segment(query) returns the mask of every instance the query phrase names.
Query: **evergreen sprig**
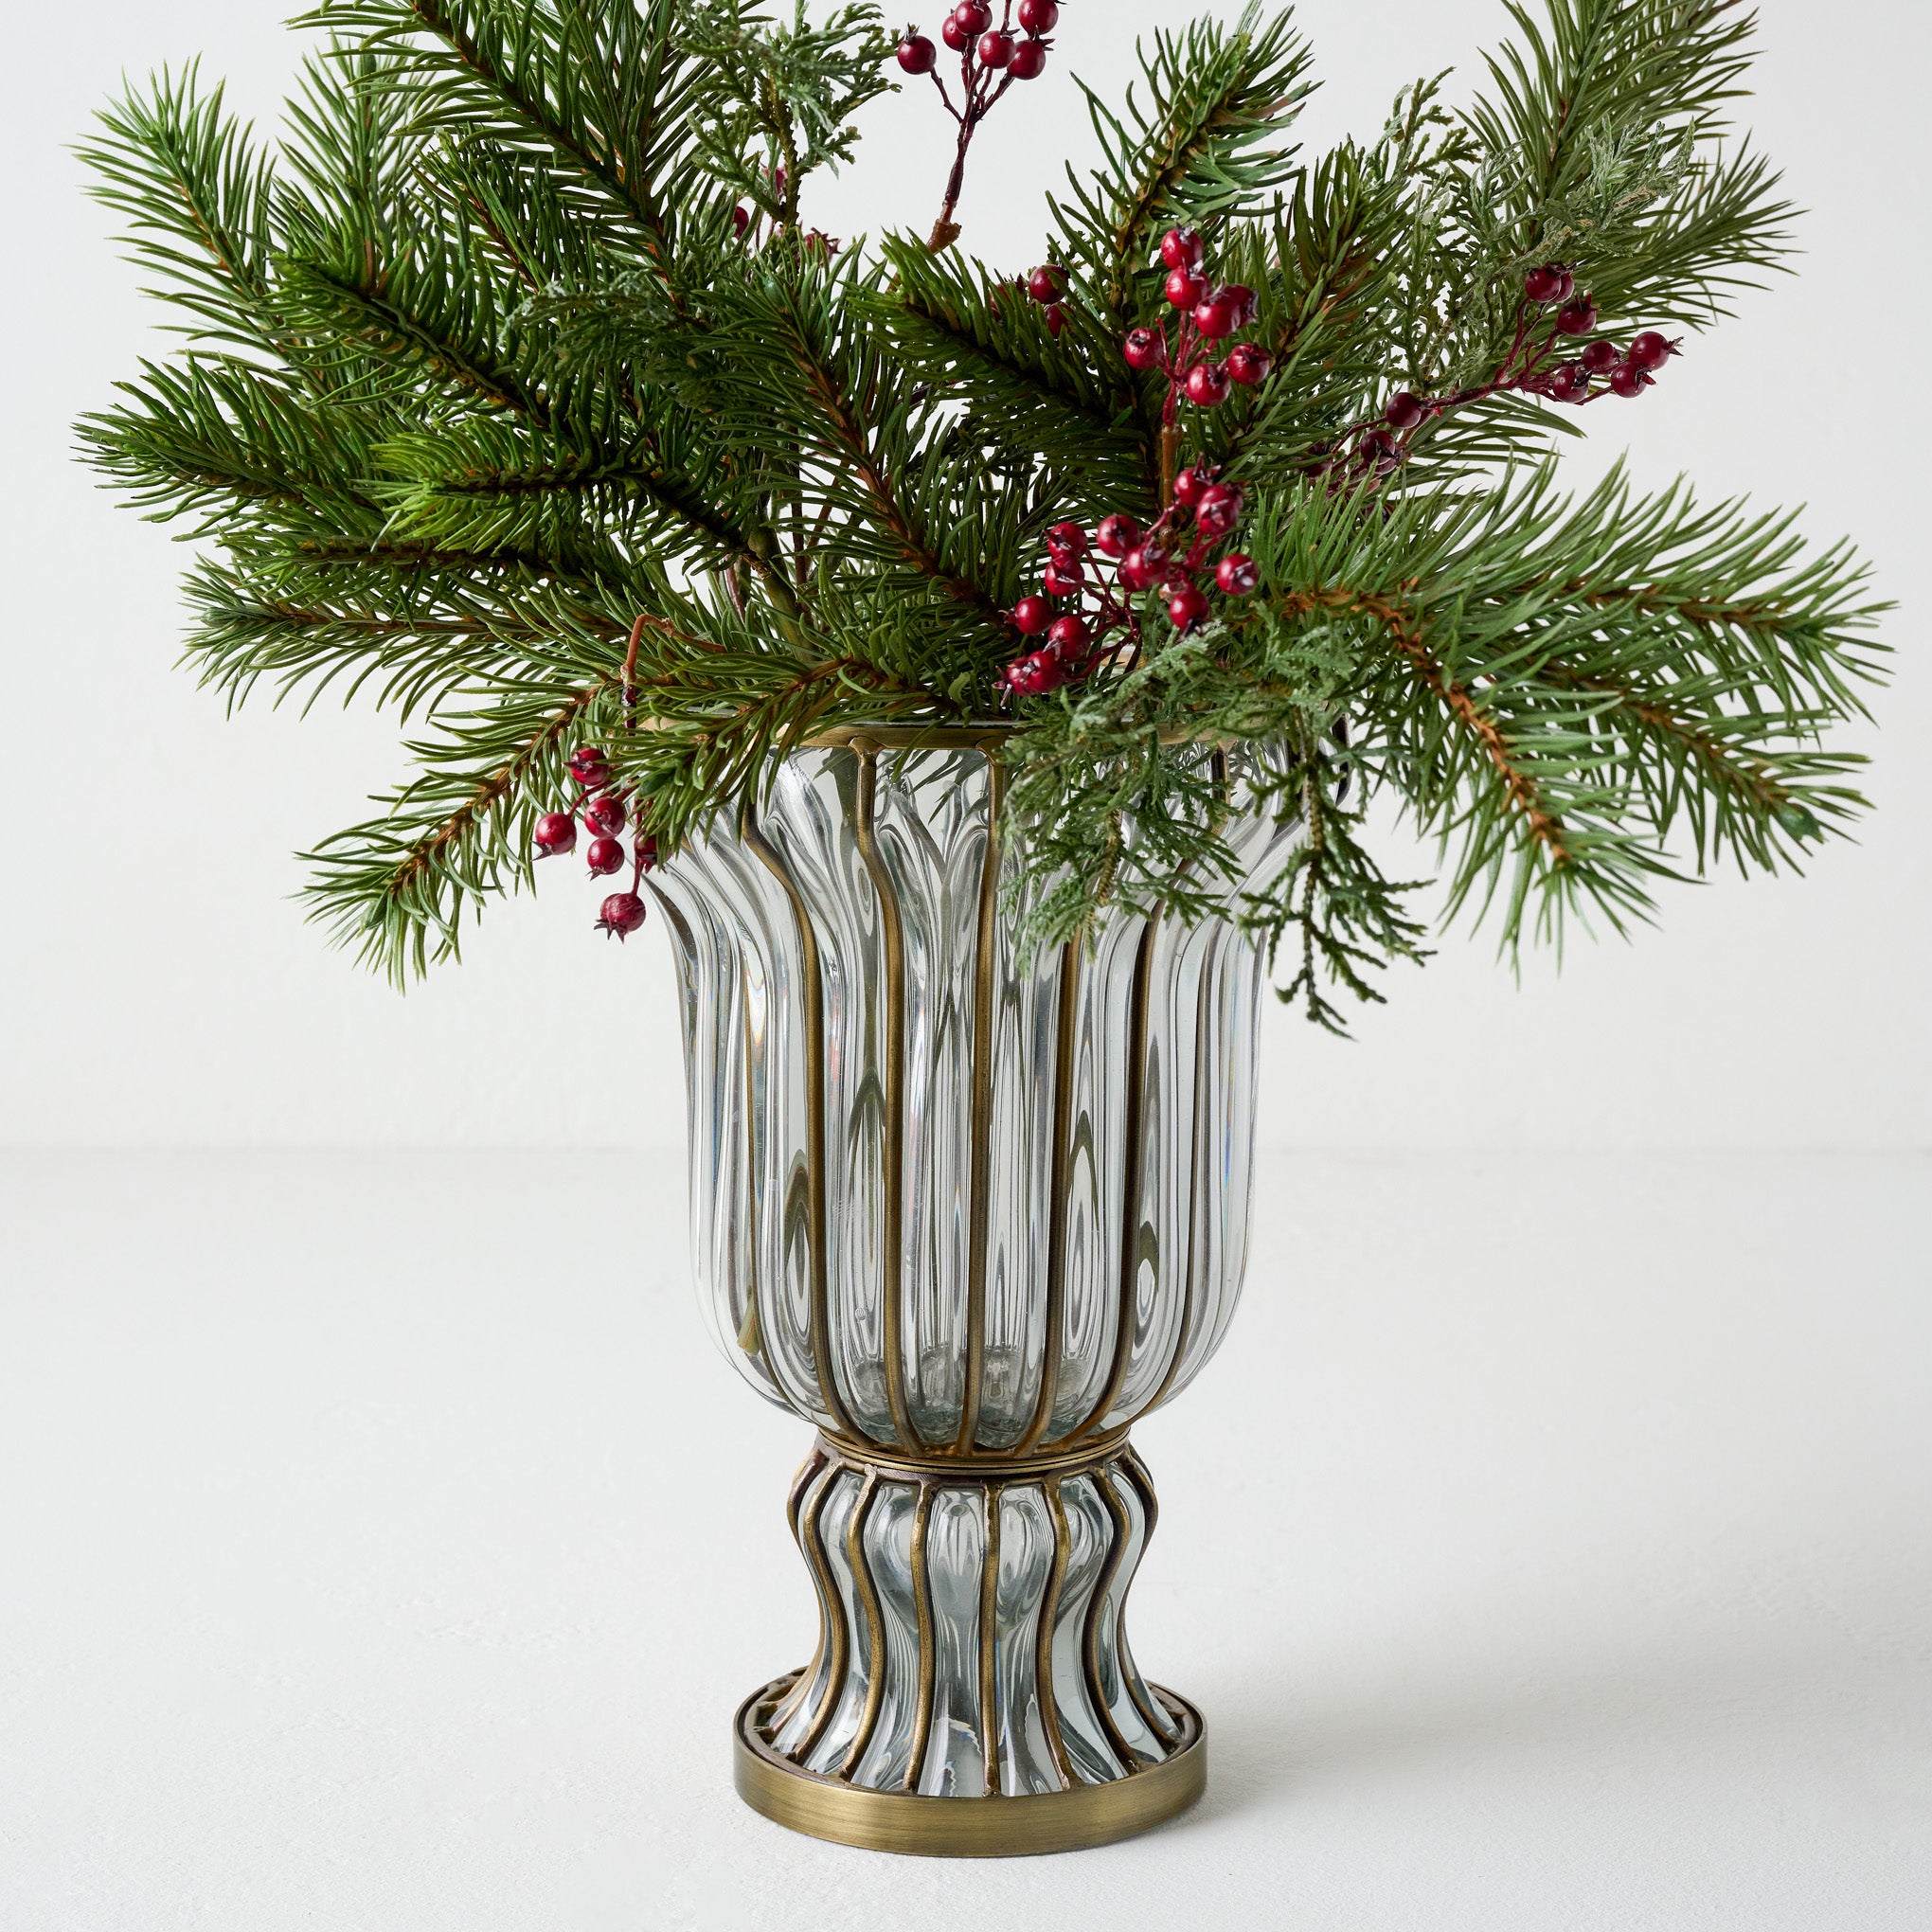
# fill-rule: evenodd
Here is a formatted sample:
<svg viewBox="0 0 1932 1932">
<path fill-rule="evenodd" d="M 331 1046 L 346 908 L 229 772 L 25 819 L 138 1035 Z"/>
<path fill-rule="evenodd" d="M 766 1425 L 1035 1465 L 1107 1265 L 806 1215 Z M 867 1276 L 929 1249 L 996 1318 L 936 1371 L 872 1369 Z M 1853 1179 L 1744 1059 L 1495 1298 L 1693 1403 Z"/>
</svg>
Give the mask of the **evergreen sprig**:
<svg viewBox="0 0 1932 1932">
<path fill-rule="evenodd" d="M 843 252 L 803 220 L 813 174 L 849 163 L 893 45 L 874 6 L 767 9 L 749 0 L 325 0 L 301 24 L 323 36 L 272 152 L 188 66 L 128 91 L 83 151 L 129 246 L 187 339 L 79 426 L 86 455 L 134 504 L 214 549 L 190 573 L 188 662 L 230 703 L 369 696 L 411 722 L 414 775 L 311 855 L 315 917 L 399 981 L 453 953 L 486 902 L 531 882 L 536 819 L 567 800 L 572 748 L 599 744 L 668 851 L 716 814 L 754 804 L 784 753 L 835 724 L 1003 721 L 1035 939 L 1070 936 L 1108 902 L 1184 920 L 1228 908 L 1243 861 L 1230 846 L 1226 749 L 1248 744 L 1262 799 L 1307 832 L 1231 909 L 1277 950 L 1287 994 L 1334 1029 L 1391 959 L 1422 957 L 1422 924 L 1369 850 L 1366 807 L 1386 792 L 1442 847 L 1449 908 L 1490 915 L 1503 942 L 1650 918 L 1657 882 L 1720 866 L 1779 870 L 1857 814 L 1856 758 L 1828 742 L 1883 666 L 1863 567 L 1846 547 L 1808 548 L 1787 516 L 1609 480 L 1574 501 L 1555 482 L 1553 447 L 1574 420 L 1523 383 L 1525 268 L 1561 259 L 1613 329 L 1709 327 L 1782 259 L 1791 215 L 1772 169 L 1734 134 L 1753 25 L 1729 0 L 1551 0 L 1506 7 L 1513 30 L 1460 109 L 1438 75 L 1404 88 L 1374 136 L 1305 159 L 1292 142 L 1312 61 L 1287 12 L 1155 33 L 1124 101 L 1086 94 L 1099 159 L 1052 202 L 1053 317 L 1004 269 L 902 233 Z M 1257 590 L 1185 635 L 1148 606 L 1138 641 L 1056 694 L 1013 700 L 1000 674 L 1018 646 L 1010 613 L 1059 521 L 1160 516 L 1180 447 L 1244 488 Z M 1164 318 L 1159 237 L 1172 224 L 1201 227 L 1226 279 L 1251 286 L 1268 381 L 1176 426 L 1159 382 L 1121 360 L 1124 333 Z M 1390 468 L 1343 463 L 1399 389 L 1439 399 Z"/>
</svg>

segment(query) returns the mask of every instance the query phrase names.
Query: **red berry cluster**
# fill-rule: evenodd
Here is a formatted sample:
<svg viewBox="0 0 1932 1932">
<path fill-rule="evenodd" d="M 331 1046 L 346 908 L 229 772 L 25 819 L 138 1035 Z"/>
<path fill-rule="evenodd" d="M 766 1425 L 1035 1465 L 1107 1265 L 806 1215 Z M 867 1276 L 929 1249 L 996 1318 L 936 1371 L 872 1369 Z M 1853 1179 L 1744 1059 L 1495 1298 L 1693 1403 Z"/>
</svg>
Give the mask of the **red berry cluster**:
<svg viewBox="0 0 1932 1932">
<path fill-rule="evenodd" d="M 1045 39 L 1057 23 L 1060 9 L 1055 0 L 1019 0 L 1017 24 L 1029 37 L 1015 38 L 1012 0 L 1005 0 L 1000 26 L 993 27 L 992 8 L 980 0 L 962 0 L 941 26 L 940 36 L 948 48 L 962 55 L 962 80 L 973 101 L 976 80 L 982 93 L 991 83 L 985 77 L 1002 72 L 1013 80 L 1032 80 L 1044 70 L 1048 44 Z M 905 73 L 916 76 L 934 72 L 938 55 L 933 42 L 909 24 L 896 47 L 896 60 Z"/>
<path fill-rule="evenodd" d="M 961 0 L 941 25 L 940 36 L 948 47 L 960 55 L 960 102 L 957 106 L 936 69 L 938 54 L 931 40 L 908 25 L 895 49 L 898 65 L 909 75 L 930 75 L 947 111 L 959 126 L 956 151 L 939 215 L 928 242 L 935 253 L 951 244 L 960 231 L 953 219 L 960 194 L 969 148 L 978 125 L 1014 80 L 1030 80 L 1044 72 L 1049 42 L 1045 38 L 1060 18 L 1057 0 L 1019 0 L 1017 21 L 1028 38 L 1015 38 L 1014 0 L 1002 0 L 1001 18 L 995 27 L 992 7 L 983 0 Z"/>
<path fill-rule="evenodd" d="M 1142 633 L 1132 597 L 1152 591 L 1162 596 L 1170 622 L 1184 634 L 1199 629 L 1212 612 L 1209 597 L 1198 580 L 1213 553 L 1235 532 L 1244 507 L 1243 492 L 1208 465 L 1183 470 L 1175 479 L 1172 500 L 1155 523 L 1144 531 L 1133 518 L 1118 512 L 1101 520 L 1091 543 L 1080 525 L 1064 521 L 1047 533 L 1048 563 L 1040 592 L 1021 598 L 1010 616 L 1024 637 L 1046 640 L 1007 664 L 1001 675 L 1006 689 L 1011 695 L 1041 695 L 1085 677 L 1118 646 L 1105 643 L 1110 632 L 1122 630 L 1124 643 L 1137 653 Z M 1250 557 L 1229 550 L 1213 566 L 1212 583 L 1224 596 L 1247 597 L 1259 586 L 1259 571 Z M 1103 576 L 1100 558 L 1117 561 L 1113 583 Z"/>
<path fill-rule="evenodd" d="M 568 768 L 579 795 L 571 811 L 551 812 L 538 818 L 533 836 L 539 858 L 567 855 L 577 848 L 579 811 L 592 837 L 585 853 L 592 878 L 606 878 L 620 871 L 628 862 L 633 868 L 631 889 L 611 894 L 603 901 L 596 928 L 623 939 L 645 924 L 646 907 L 637 888 L 643 874 L 656 864 L 656 840 L 642 829 L 646 807 L 626 791 L 609 789 L 610 766 L 606 755 L 596 746 L 580 746 L 571 756 Z M 628 856 L 619 835 L 635 818 L 634 850 Z"/>
<path fill-rule="evenodd" d="M 1633 399 L 1654 384 L 1656 372 L 1680 349 L 1657 331 L 1641 331 L 1622 350 L 1609 338 L 1596 337 L 1568 358 L 1562 353 L 1569 341 L 1594 335 L 1600 313 L 1591 295 L 1577 291 L 1573 273 L 1564 264 L 1550 261 L 1526 274 L 1514 338 L 1503 364 L 1490 381 L 1439 398 L 1422 398 L 1404 390 L 1393 395 L 1378 420 L 1351 426 L 1330 451 L 1317 452 L 1320 469 L 1345 482 L 1387 474 L 1404 461 L 1409 434 L 1426 421 L 1491 395 L 1513 391 L 1581 405 L 1608 394 Z"/>
<path fill-rule="evenodd" d="M 1271 357 L 1255 344 L 1236 344 L 1222 362 L 1212 359 L 1211 347 L 1252 326 L 1256 315 L 1255 291 L 1240 284 L 1215 285 L 1205 272 L 1206 249 L 1201 236 L 1192 228 L 1169 229 L 1160 245 L 1160 259 L 1168 272 L 1164 289 L 1168 302 L 1181 313 L 1171 343 L 1166 323 L 1132 330 L 1121 346 L 1125 361 L 1136 370 L 1159 369 L 1169 377 L 1169 393 L 1163 414 L 1164 424 L 1172 426 L 1181 394 L 1198 407 L 1215 408 L 1225 401 L 1233 385 L 1252 386 L 1264 381 L 1272 367 Z"/>
</svg>

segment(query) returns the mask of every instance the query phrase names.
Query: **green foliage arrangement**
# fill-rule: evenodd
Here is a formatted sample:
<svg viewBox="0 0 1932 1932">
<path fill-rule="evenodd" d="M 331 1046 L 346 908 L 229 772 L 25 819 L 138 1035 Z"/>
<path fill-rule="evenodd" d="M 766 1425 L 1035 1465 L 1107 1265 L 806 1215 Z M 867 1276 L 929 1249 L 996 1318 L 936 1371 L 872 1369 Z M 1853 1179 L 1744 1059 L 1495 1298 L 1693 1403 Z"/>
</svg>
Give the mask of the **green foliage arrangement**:
<svg viewBox="0 0 1932 1932">
<path fill-rule="evenodd" d="M 1676 331 L 1705 330 L 1781 259 L 1789 216 L 1771 169 L 1730 131 L 1752 25 L 1728 0 L 1555 0 L 1520 6 L 1471 106 L 1447 106 L 1440 77 L 1404 88 L 1376 137 L 1307 160 L 1291 143 L 1310 59 L 1287 14 L 1156 34 L 1125 102 L 1087 96 L 1099 163 L 1054 199 L 1036 293 L 959 250 L 956 172 L 935 230 L 841 247 L 803 224 L 814 174 L 853 159 L 865 105 L 933 50 L 865 5 L 775 15 L 752 0 L 327 0 L 300 24 L 324 36 L 271 156 L 188 70 L 130 92 L 86 152 L 188 342 L 80 427 L 91 459 L 136 502 L 202 541 L 188 662 L 226 698 L 373 694 L 411 724 L 414 776 L 313 854 L 314 914 L 399 981 L 449 954 L 486 899 L 531 880 L 543 816 L 570 803 L 572 751 L 595 745 L 667 853 L 711 814 L 754 797 L 789 746 L 838 724 L 1005 721 L 1013 808 L 1029 822 L 1041 937 L 1075 931 L 1101 900 L 1196 908 L 1222 856 L 1202 743 L 1264 740 L 1287 748 L 1277 805 L 1312 831 L 1294 869 L 1246 914 L 1285 953 L 1289 993 L 1327 1025 L 1422 932 L 1361 840 L 1367 801 L 1386 787 L 1443 848 L 1451 906 L 1492 911 L 1506 946 L 1594 914 L 1615 928 L 1649 915 L 1653 882 L 1724 862 L 1773 870 L 1857 811 L 1850 756 L 1821 742 L 1882 663 L 1862 567 L 1846 548 L 1807 549 L 1785 516 L 1607 481 L 1578 501 L 1559 493 L 1551 457 L 1580 402 L 1641 393 Z M 1086 653 L 1040 670 L 1012 613 L 1079 527 L 1177 528 L 1177 476 L 1236 489 L 1245 577 L 1170 621 L 1175 577 L 1108 585 Z M 1248 373 L 1209 407 L 1180 394 L 1178 358 L 1208 343 L 1169 301 L 1164 240 L 1239 287 Z M 959 67 L 960 167 L 979 118 L 1045 49 L 995 80 L 969 38 Z M 1662 349 L 1610 366 L 1567 361 L 1586 337 L 1614 346 L 1641 331 Z"/>
</svg>

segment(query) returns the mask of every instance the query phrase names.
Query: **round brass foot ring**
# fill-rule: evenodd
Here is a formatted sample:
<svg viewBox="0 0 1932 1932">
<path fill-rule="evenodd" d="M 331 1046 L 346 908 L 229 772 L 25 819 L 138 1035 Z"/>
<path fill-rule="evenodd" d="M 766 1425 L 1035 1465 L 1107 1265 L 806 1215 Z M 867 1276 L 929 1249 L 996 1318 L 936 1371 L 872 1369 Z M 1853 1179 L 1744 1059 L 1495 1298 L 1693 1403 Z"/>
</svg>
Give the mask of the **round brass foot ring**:
<svg viewBox="0 0 1932 1932">
<path fill-rule="evenodd" d="M 917 1855 L 972 1857 L 1030 1855 L 1090 1848 L 1135 1835 L 1178 1816 L 1201 1798 L 1206 1782 L 1206 1728 L 1195 1708 L 1171 1692 L 1150 1686 L 1183 1728 L 1182 1743 L 1169 1759 L 1109 1783 L 1021 1797 L 930 1797 L 864 1789 L 803 1770 L 774 1752 L 760 1734 L 759 1722 L 796 1679 L 788 1675 L 754 1693 L 739 1709 L 734 1726 L 735 1786 L 746 1804 L 783 1826 L 814 1836 L 867 1849 Z"/>
</svg>

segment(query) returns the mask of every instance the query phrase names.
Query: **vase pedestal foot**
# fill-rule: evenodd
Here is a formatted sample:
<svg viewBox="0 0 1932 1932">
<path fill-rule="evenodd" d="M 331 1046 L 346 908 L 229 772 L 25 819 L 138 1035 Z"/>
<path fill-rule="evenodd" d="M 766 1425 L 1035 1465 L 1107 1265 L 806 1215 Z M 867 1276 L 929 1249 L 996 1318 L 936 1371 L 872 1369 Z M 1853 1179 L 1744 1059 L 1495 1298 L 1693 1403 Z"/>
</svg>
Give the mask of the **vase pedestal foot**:
<svg viewBox="0 0 1932 1932">
<path fill-rule="evenodd" d="M 874 1849 L 949 1855 L 1031 1853 L 1101 1844 L 1154 1826 L 1192 1804 L 1205 1785 L 1204 1728 L 1197 1711 L 1139 1675 L 1123 1627 L 1126 1594 L 1156 1516 L 1152 1482 L 1122 1431 L 1069 1449 L 1047 1446 L 1024 1456 L 908 1457 L 886 1446 L 822 1435 L 793 1486 L 789 1518 L 818 1596 L 822 1629 L 813 1662 L 747 1699 L 736 1723 L 738 1790 L 757 1810 L 796 1830 Z"/>
<path fill-rule="evenodd" d="M 1196 1709 L 1173 1693 L 1150 1686 L 1180 1731 L 1181 1741 L 1168 1759 L 1115 1781 L 1015 1797 L 931 1797 L 860 1788 L 830 1777 L 805 1771 L 773 1750 L 764 1734 L 774 1711 L 797 1682 L 795 1673 L 762 1689 L 740 1707 L 734 1726 L 734 1773 L 737 1792 L 753 1809 L 793 1831 L 865 1849 L 915 1855 L 974 1857 L 1034 1855 L 1092 1848 L 1137 1834 L 1177 1816 L 1198 1801 L 1206 1786 L 1206 1729 Z"/>
</svg>

